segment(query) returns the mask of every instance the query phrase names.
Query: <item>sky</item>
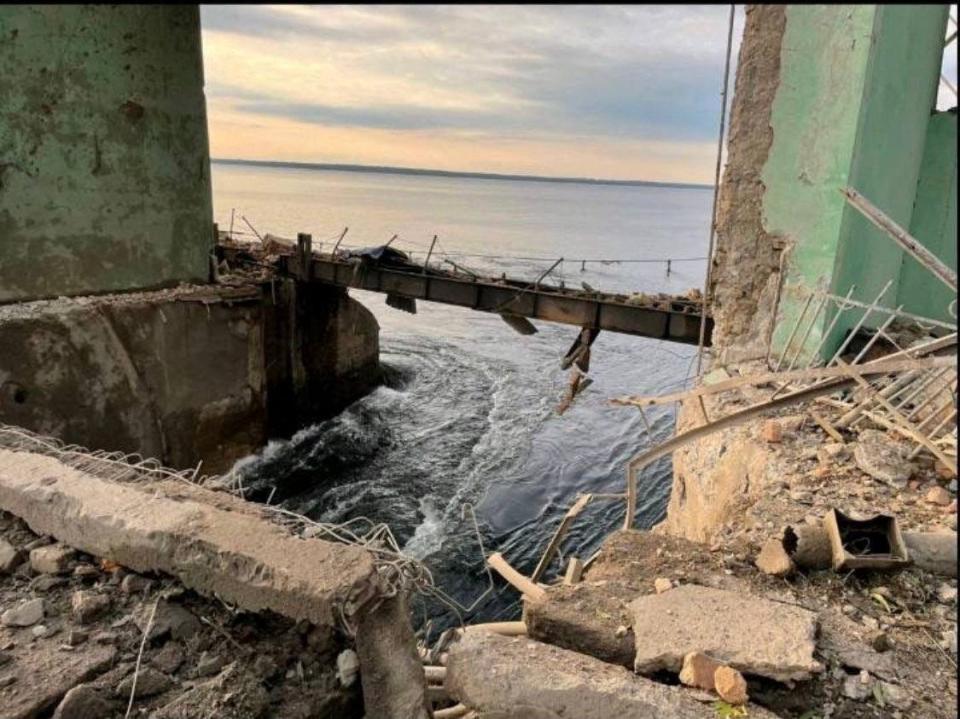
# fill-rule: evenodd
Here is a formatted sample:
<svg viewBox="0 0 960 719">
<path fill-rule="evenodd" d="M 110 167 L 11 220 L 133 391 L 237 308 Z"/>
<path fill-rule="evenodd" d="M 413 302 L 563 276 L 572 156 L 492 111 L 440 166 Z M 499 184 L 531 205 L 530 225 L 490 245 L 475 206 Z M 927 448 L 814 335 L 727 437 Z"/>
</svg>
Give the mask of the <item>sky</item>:
<svg viewBox="0 0 960 719">
<path fill-rule="evenodd" d="M 452 5 L 244 6 L 208 5 L 201 10 L 211 152 L 213 157 L 397 166 L 465 171 L 713 183 L 729 6 L 551 5 Z M 743 24 L 742 5 L 735 19 L 732 62 L 734 66 Z M 956 85 L 956 53 L 947 52 L 944 70 Z M 941 104 L 957 104 L 951 93 L 941 85 Z"/>
</svg>

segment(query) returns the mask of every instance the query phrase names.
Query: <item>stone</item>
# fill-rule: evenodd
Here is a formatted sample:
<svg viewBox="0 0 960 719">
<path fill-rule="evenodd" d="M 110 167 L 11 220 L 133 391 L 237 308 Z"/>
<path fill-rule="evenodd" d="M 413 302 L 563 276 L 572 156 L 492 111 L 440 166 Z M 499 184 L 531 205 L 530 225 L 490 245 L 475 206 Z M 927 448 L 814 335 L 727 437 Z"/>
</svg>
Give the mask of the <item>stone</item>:
<svg viewBox="0 0 960 719">
<path fill-rule="evenodd" d="M 92 640 L 94 643 L 104 645 L 115 644 L 118 638 L 117 632 L 101 631 L 92 636 Z"/>
<path fill-rule="evenodd" d="M 79 629 L 71 629 L 68 634 L 66 641 L 67 645 L 74 647 L 84 643 L 88 640 L 89 636 L 87 632 Z"/>
<path fill-rule="evenodd" d="M 876 652 L 881 653 L 889 651 L 893 646 L 889 636 L 886 632 L 878 631 L 873 636 L 870 641 L 871 646 Z"/>
<path fill-rule="evenodd" d="M 941 602 L 948 603 L 956 603 L 958 594 L 958 590 L 956 586 L 953 586 L 947 583 L 942 583 L 938 589 L 938 596 Z"/>
<path fill-rule="evenodd" d="M 195 635 L 201 628 L 200 622 L 195 615 L 181 605 L 161 599 L 157 606 L 150 629 L 149 638 L 153 640 L 167 635 L 177 640 L 186 640 Z M 134 615 L 134 622 L 141 632 L 146 631 L 154 605 L 154 602 L 145 602 L 139 606 Z"/>
<path fill-rule="evenodd" d="M 847 452 L 847 446 L 836 441 L 836 443 L 830 443 L 824 444 L 821 448 L 825 456 L 831 459 L 837 459 Z"/>
<path fill-rule="evenodd" d="M 44 601 L 38 598 L 25 601 L 16 606 L 5 611 L 0 617 L 0 621 L 4 626 L 21 627 L 26 627 L 31 626 L 43 619 L 45 613 L 44 608 Z"/>
<path fill-rule="evenodd" d="M 301 539 L 263 515 L 256 507 L 237 497 L 176 480 L 163 480 L 146 485 L 109 481 L 62 463 L 56 457 L 0 449 L 0 508 L 21 517 L 34 531 L 52 533 L 62 542 L 94 556 L 105 557 L 136 572 L 161 572 L 175 576 L 188 588 L 210 596 L 214 594 L 246 611 L 257 612 L 267 609 L 296 620 L 305 619 L 316 625 L 337 626 L 339 599 L 350 595 L 359 606 L 378 592 L 378 577 L 372 554 L 364 548 L 315 538 Z"/>
<path fill-rule="evenodd" d="M 592 657 L 521 637 L 507 637 L 486 632 L 466 633 L 449 648 L 445 688 L 451 697 L 473 709 L 480 716 L 502 719 L 558 719 L 562 717 L 581 719 L 609 719 L 613 717 L 647 717 L 661 719 L 701 719 L 713 715 L 685 687 L 665 685 L 634 674 L 625 668 L 609 664 Z M 750 719 L 771 719 L 774 715 L 760 707 L 751 707 Z"/>
<path fill-rule="evenodd" d="M 784 682 L 806 679 L 823 668 L 814 658 L 817 614 L 799 607 L 763 599 L 743 593 L 685 584 L 662 595 L 643 595 L 631 602 L 629 608 L 632 613 L 636 655 L 634 665 L 636 673 L 647 674 L 661 670 L 680 671 L 685 654 L 700 651 L 740 671 Z"/>
<path fill-rule="evenodd" d="M 69 573 L 71 569 L 71 561 L 77 552 L 72 548 L 59 543 L 36 548 L 30 551 L 30 565 L 35 572 L 43 574 L 61 575 Z"/>
<path fill-rule="evenodd" d="M 341 685 L 346 688 L 352 686 L 356 679 L 359 671 L 359 660 L 355 651 L 348 649 L 341 652 L 337 657 L 336 663 L 337 669 L 337 675 Z"/>
<path fill-rule="evenodd" d="M 430 715 L 427 705 L 424 671 L 415 647 L 416 643 L 404 594 L 399 594 L 394 597 L 383 600 L 378 606 L 361 614 L 358 620 L 355 646 L 362 670 L 360 677 L 365 710 L 369 719 L 427 719 Z"/>
<path fill-rule="evenodd" d="M 769 443 L 778 443 L 782 441 L 782 428 L 780 424 L 777 420 L 766 420 L 761 427 L 761 436 L 763 440 Z"/>
<path fill-rule="evenodd" d="M 723 665 L 705 654 L 698 652 L 689 652 L 684 658 L 679 677 L 680 682 L 686 685 L 710 691 L 714 690 L 715 686 L 714 675 L 717 669 Z"/>
<path fill-rule="evenodd" d="M 87 563 L 76 565 L 72 572 L 74 576 L 87 579 L 97 577 L 100 575 L 100 571 L 92 565 Z"/>
<path fill-rule="evenodd" d="M 146 593 L 149 591 L 153 584 L 151 580 L 136 574 L 128 574 L 123 577 L 120 586 L 121 592 L 127 595 Z"/>
<path fill-rule="evenodd" d="M 91 719 L 109 716 L 112 709 L 111 704 L 94 688 L 84 683 L 69 690 L 58 705 L 53 715 L 53 719 Z"/>
<path fill-rule="evenodd" d="M 867 429 L 860 432 L 858 441 L 854 449 L 854 460 L 858 467 L 873 478 L 896 488 L 904 488 L 915 470 L 914 465 L 906 458 L 902 443 L 892 440 L 885 434 L 876 430 Z"/>
<path fill-rule="evenodd" d="M 23 554 L 16 548 L 4 539 L 0 537 L 0 574 L 8 574 L 13 572 L 23 561 Z"/>
<path fill-rule="evenodd" d="M 269 695 L 253 672 L 244 671 L 235 661 L 214 678 L 197 683 L 187 691 L 177 692 L 174 699 L 149 715 L 151 719 L 196 719 L 200 717 L 218 717 L 222 719 L 251 719 L 255 717 L 268 717 Z"/>
<path fill-rule="evenodd" d="M 30 587 L 33 591 L 46 593 L 53 589 L 67 584 L 68 580 L 62 577 L 49 575 L 40 575 L 30 582 Z"/>
<path fill-rule="evenodd" d="M 898 684 L 881 680 L 879 684 L 881 695 L 885 703 L 901 710 L 909 710 L 913 704 L 913 700 L 908 691 Z"/>
<path fill-rule="evenodd" d="M 40 639 L 52 636 L 59 632 L 59 628 L 42 624 L 36 624 L 31 629 L 31 635 L 35 638 Z"/>
<path fill-rule="evenodd" d="M 952 500 L 952 498 L 949 492 L 941 486 L 937 485 L 929 489 L 923 498 L 927 503 L 940 506 L 946 506 L 950 504 Z"/>
<path fill-rule="evenodd" d="M 169 675 L 174 674 L 180 667 L 183 663 L 185 657 L 184 652 L 180 644 L 175 641 L 169 641 L 151 658 L 150 662 L 161 671 Z"/>
<path fill-rule="evenodd" d="M 135 698 L 144 698 L 161 694 L 172 686 L 174 682 L 169 676 L 149 666 L 141 666 L 139 673 L 132 673 L 121 681 L 115 689 L 115 695 L 122 697 L 130 697 L 131 690 L 135 691 Z M 133 683 L 136 676 L 136 686 L 133 690 Z"/>
<path fill-rule="evenodd" d="M 71 598 L 71 607 L 74 615 L 81 624 L 87 624 L 99 618 L 109 610 L 111 602 L 108 596 L 89 591 L 85 591 L 81 590 L 74 593 Z"/>
<path fill-rule="evenodd" d="M 112 647 L 85 645 L 70 651 L 63 651 L 53 642 L 37 642 L 29 648 L 29 671 L 20 671 L 17 675 L 17 693 L 8 692 L 0 702 L 0 716 L 21 718 L 49 716 L 70 690 L 98 676 L 112 666 L 116 656 L 116 650 Z M 90 715 L 90 719 L 112 715 L 108 713 Z"/>
<path fill-rule="evenodd" d="M 716 669 L 714 676 L 715 688 L 721 699 L 732 705 L 739 705 L 746 704 L 749 699 L 746 680 L 740 672 L 728 666 L 721 666 Z"/>
<path fill-rule="evenodd" d="M 674 586 L 670 579 L 662 577 L 657 577 L 654 582 L 654 588 L 656 593 L 660 594 L 669 590 Z"/>
<path fill-rule="evenodd" d="M 210 654 L 207 652 L 203 652 L 198 661 L 194 671 L 194 676 L 199 677 L 206 677 L 215 675 L 221 671 L 227 663 L 225 659 L 218 655 Z"/>
<path fill-rule="evenodd" d="M 857 675 L 850 675 L 844 681 L 842 691 L 845 697 L 858 701 L 863 701 L 873 693 L 870 684 L 861 681 L 861 676 Z"/>
<path fill-rule="evenodd" d="M 779 577 L 788 576 L 794 572 L 796 566 L 784 548 L 782 540 L 775 538 L 771 538 L 765 542 L 756 560 L 756 565 L 763 573 Z"/>
<path fill-rule="evenodd" d="M 942 636 L 943 640 L 941 645 L 950 652 L 955 655 L 957 654 L 957 629 L 955 628 L 951 630 L 942 632 Z"/>
</svg>

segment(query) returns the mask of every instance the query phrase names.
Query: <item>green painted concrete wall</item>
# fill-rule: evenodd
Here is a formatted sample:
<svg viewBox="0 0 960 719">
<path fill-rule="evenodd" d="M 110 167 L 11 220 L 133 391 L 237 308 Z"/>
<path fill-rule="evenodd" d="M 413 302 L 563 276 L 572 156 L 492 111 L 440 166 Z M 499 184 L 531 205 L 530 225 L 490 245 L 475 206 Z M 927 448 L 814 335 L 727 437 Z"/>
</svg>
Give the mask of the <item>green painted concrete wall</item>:
<svg viewBox="0 0 960 719">
<path fill-rule="evenodd" d="M 911 234 L 951 267 L 957 269 L 957 199 L 958 195 L 957 174 L 957 115 L 955 111 L 934 113 L 929 122 L 920 174 L 910 228 Z M 913 258 L 906 254 L 902 262 L 897 302 L 907 310 L 923 316 L 946 321 L 956 321 L 948 312 L 948 305 L 958 296 L 936 279 Z"/>
<path fill-rule="evenodd" d="M 772 345 L 775 353 L 780 352 L 797 320 L 809 289 L 827 289 L 842 296 L 855 284 L 854 299 L 872 301 L 888 279 L 894 279 L 884 304 L 895 306 L 901 277 L 902 251 L 846 204 L 838 189 L 851 185 L 907 227 L 910 223 L 930 114 L 934 107 L 947 12 L 947 5 L 789 5 L 782 45 L 779 84 L 771 116 L 774 138 L 763 172 L 764 186 L 763 214 L 766 231 L 784 237 L 787 247 L 782 290 Z M 829 356 L 840 342 L 844 332 L 860 319 L 859 311 L 843 315 L 820 353 Z M 803 359 L 820 346 L 831 316 L 827 314 L 806 338 Z"/>
<path fill-rule="evenodd" d="M 781 51 L 780 79 L 771 118 L 775 138 L 762 173 L 765 190 L 763 212 L 767 232 L 783 236 L 788 246 L 777 322 L 772 347 L 779 353 L 801 312 L 808 292 L 816 289 L 827 290 L 834 267 L 845 203 L 837 188 L 847 185 L 853 159 L 871 49 L 871 42 L 878 10 L 877 5 L 791 5 L 787 7 L 786 26 Z M 811 331 L 805 343 L 812 351 L 820 342 L 822 325 Z"/>
<path fill-rule="evenodd" d="M 880 5 L 877 10 L 854 154 L 848 183 L 905 228 L 910 226 L 931 113 L 935 108 L 948 10 L 947 5 Z M 855 284 L 854 298 L 866 302 L 875 300 L 888 280 L 893 281 L 881 304 L 895 308 L 904 253 L 888 236 L 863 217 L 856 209 L 847 206 L 844 211 L 832 284 L 834 293 L 843 294 Z M 831 344 L 839 342 L 842 335 L 860 319 L 862 312 L 846 312 L 838 323 Z M 867 318 L 867 326 L 878 326 L 885 317 L 875 313 Z"/>
<path fill-rule="evenodd" d="M 206 280 L 213 240 L 209 161 L 198 6 L 149 5 L 105 6 L 4 5 L 0 7 L 0 302 L 35 298 L 165 286 L 183 281 Z"/>
</svg>

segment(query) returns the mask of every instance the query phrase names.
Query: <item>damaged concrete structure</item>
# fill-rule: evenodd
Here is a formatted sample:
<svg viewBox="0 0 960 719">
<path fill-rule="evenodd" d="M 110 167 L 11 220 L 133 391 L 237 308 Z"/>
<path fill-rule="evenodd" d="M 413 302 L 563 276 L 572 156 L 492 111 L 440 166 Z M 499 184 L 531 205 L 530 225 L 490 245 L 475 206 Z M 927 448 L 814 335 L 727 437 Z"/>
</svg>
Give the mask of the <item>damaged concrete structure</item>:
<svg viewBox="0 0 960 719">
<path fill-rule="evenodd" d="M 334 415 L 380 382 L 378 326 L 372 315 L 340 289 L 311 287 L 289 280 L 260 284 L 255 279 L 210 283 L 214 235 L 198 6 L 18 6 L 0 8 L 0 69 L 18 82 L 4 83 L 0 147 L 0 420 L 84 446 L 152 457 L 177 468 L 203 466 L 205 472 L 222 472 L 273 437 L 288 436 L 304 424 Z M 49 47 L 63 48 L 52 62 Z"/>
</svg>

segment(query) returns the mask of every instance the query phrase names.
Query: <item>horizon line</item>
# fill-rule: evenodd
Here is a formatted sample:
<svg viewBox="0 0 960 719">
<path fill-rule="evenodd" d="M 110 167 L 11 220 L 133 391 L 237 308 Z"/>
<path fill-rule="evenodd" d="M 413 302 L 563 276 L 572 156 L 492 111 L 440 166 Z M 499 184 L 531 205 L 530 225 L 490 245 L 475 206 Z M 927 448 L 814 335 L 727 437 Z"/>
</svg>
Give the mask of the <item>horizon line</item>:
<svg viewBox="0 0 960 719">
<path fill-rule="evenodd" d="M 645 180 L 624 180 L 596 178 L 534 175 L 520 174 L 442 170 L 438 169 L 354 164 L 305 162 L 232 158 L 211 158 L 211 163 L 256 166 L 297 168 L 324 171 L 338 171 L 367 173 L 398 174 L 509 181 L 546 182 L 553 183 L 615 185 L 626 186 L 648 186 L 693 189 L 712 189 L 712 185 L 698 183 Z"/>
</svg>

